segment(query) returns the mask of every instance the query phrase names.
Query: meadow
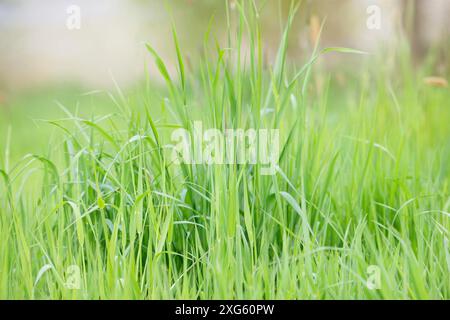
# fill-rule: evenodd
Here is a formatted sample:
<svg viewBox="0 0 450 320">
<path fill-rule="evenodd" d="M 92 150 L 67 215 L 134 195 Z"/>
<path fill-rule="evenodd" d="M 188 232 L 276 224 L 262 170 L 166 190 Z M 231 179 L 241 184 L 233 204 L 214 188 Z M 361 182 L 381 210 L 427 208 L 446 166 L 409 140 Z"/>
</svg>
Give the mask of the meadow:
<svg viewBox="0 0 450 320">
<path fill-rule="evenodd" d="M 154 83 L 150 77 L 130 92 L 118 88 L 110 93 L 89 92 L 76 98 L 60 89 L 22 98 L 20 104 L 38 104 L 40 98 L 59 94 L 57 108 L 31 115 L 23 108 L 11 108 L 12 125 L 0 120 L 0 298 L 9 299 L 450 299 L 450 126 L 449 89 L 423 83 L 430 71 L 430 63 L 414 67 L 408 42 L 402 38 L 397 51 L 374 54 L 343 47 L 320 48 L 320 40 L 301 66 L 290 62 L 286 56 L 294 9 L 286 22 L 275 62 L 264 63 L 263 36 L 255 10 L 238 4 L 239 26 L 236 33 L 229 28 L 227 44 L 221 46 L 210 32 L 206 31 L 202 60 L 195 65 L 187 64 L 174 27 L 173 36 L 174 53 L 177 57 L 177 75 L 172 75 L 156 51 L 147 43 L 147 48 L 165 84 Z M 194 135 L 194 121 L 200 121 L 205 128 L 277 129 L 279 133 L 279 154 L 274 175 L 261 174 L 262 166 L 257 163 L 195 164 L 173 163 L 171 133 L 181 128 Z M 321 66 L 321 62 L 333 55 L 345 55 L 365 66 L 358 72 L 347 71 L 341 80 Z"/>
</svg>

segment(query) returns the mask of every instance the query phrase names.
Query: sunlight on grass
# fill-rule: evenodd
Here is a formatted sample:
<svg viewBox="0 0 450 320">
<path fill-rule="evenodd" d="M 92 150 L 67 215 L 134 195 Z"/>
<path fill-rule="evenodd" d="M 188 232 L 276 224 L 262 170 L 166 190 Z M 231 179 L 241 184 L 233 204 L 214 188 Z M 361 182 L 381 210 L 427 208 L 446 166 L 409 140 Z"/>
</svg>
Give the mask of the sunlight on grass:
<svg viewBox="0 0 450 320">
<path fill-rule="evenodd" d="M 302 68 L 297 68 L 286 62 L 287 39 L 296 8 L 292 8 L 274 65 L 263 65 L 263 48 L 257 11 L 244 3 L 235 8 L 240 22 L 237 34 L 229 31 L 227 47 L 221 47 L 208 32 L 205 37 L 204 58 L 198 67 L 188 68 L 174 28 L 173 36 L 178 65 L 178 78 L 171 76 L 157 51 L 146 45 L 167 85 L 158 90 L 149 82 L 132 97 L 118 90 L 108 98 L 115 110 L 89 117 L 60 102 L 60 116 L 41 121 L 56 132 L 46 152 L 33 152 L 16 161 L 9 159 L 10 150 L 20 139 L 13 134 L 2 136 L 3 149 L 0 159 L 0 298 L 105 299 L 305 299 L 450 298 L 450 255 L 448 242 L 450 223 L 450 164 L 449 89 L 429 86 L 408 66 L 399 74 L 381 67 L 384 59 L 347 48 L 316 48 Z M 189 165 L 172 163 L 170 135 L 175 128 L 184 128 L 193 135 L 193 121 L 200 121 L 208 128 L 278 129 L 280 133 L 280 154 L 275 175 L 262 175 L 260 164 Z M 349 55 L 367 62 L 367 70 L 338 90 L 332 76 L 314 70 L 314 63 L 331 55 Z M 380 270 L 379 286 L 374 289 L 367 285 L 370 270 Z M 67 284 L 70 266 L 80 277 L 78 287 Z M 409 53 L 405 48 L 394 58 L 409 62 Z M 319 91 L 314 83 L 319 77 L 325 82 Z M 248 49 L 243 47 L 244 37 L 248 42 Z"/>
</svg>

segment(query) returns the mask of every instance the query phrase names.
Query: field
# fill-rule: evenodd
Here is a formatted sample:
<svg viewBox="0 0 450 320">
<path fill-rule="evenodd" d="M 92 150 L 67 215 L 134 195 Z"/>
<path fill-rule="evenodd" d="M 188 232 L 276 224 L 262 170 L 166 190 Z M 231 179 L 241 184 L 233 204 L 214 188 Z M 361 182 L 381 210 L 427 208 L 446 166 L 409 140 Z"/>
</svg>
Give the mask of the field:
<svg viewBox="0 0 450 320">
<path fill-rule="evenodd" d="M 16 104 L 37 106 L 58 99 L 57 107 L 32 114 L 23 107 L 11 108 L 0 124 L 0 298 L 9 299 L 444 299 L 450 299 L 450 125 L 450 90 L 422 80 L 429 75 L 429 65 L 414 66 L 407 41 L 403 41 L 396 52 L 375 54 L 339 47 L 321 49 L 319 43 L 302 66 L 294 65 L 285 58 L 292 14 L 286 24 L 274 65 L 265 63 L 262 36 L 255 12 L 240 6 L 240 26 L 237 33 L 229 32 L 228 45 L 221 47 L 207 31 L 203 59 L 194 66 L 187 64 L 174 27 L 173 44 L 178 63 L 175 77 L 149 43 L 147 47 L 164 81 L 164 86 L 149 78 L 134 89 L 78 94 L 80 89 L 57 88 L 17 98 Z M 272 171 L 268 175 L 264 164 L 234 161 L 224 164 L 178 163 L 173 155 L 173 131 L 182 129 L 195 138 L 195 121 L 205 129 L 279 130 L 279 148 Z M 319 67 L 322 62 L 334 55 L 348 56 L 366 66 L 359 73 L 344 72 L 339 77 Z M 258 140 L 257 151 L 268 147 Z"/>
</svg>

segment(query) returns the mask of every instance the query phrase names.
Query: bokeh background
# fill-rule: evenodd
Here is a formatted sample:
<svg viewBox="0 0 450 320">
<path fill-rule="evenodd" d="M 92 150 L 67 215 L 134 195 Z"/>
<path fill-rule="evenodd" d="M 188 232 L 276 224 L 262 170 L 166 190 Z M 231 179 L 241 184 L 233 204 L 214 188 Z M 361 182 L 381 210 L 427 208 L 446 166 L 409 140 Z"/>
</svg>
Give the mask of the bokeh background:
<svg viewBox="0 0 450 320">
<path fill-rule="evenodd" d="M 171 34 L 171 22 L 175 22 L 184 49 L 194 61 L 201 48 L 204 34 L 213 15 L 213 27 L 219 38 L 226 22 L 225 5 L 229 2 L 233 7 L 233 1 L 217 0 L 175 0 L 169 1 L 149 0 L 0 0 L 0 89 L 4 94 L 27 88 L 64 82 L 78 83 L 90 88 L 107 88 L 112 86 L 112 76 L 122 85 L 127 86 L 141 79 L 145 70 L 144 61 L 149 58 L 142 44 L 149 41 L 170 64 L 174 58 Z M 308 54 L 311 19 L 327 19 L 322 40 L 322 45 L 345 46 L 372 51 L 384 46 L 394 46 L 401 32 L 408 34 L 412 41 L 415 55 L 419 57 L 425 55 L 430 48 L 449 41 L 450 0 L 312 0 L 304 1 L 290 39 L 290 58 L 302 63 L 303 53 Z M 290 1 L 266 0 L 262 13 L 265 48 L 269 61 L 277 45 L 280 33 L 280 17 L 287 15 Z M 374 4 L 381 8 L 382 22 L 380 30 L 368 30 L 366 26 L 367 7 Z M 81 30 L 70 30 L 66 27 L 67 9 L 71 4 L 81 7 Z"/>
<path fill-rule="evenodd" d="M 70 109 L 89 114 L 108 109 L 112 102 L 107 95 L 85 94 L 89 92 L 115 90 L 116 83 L 125 91 L 138 87 L 147 72 L 155 84 L 161 80 L 143 43 L 150 43 L 164 59 L 170 72 L 175 72 L 176 59 L 171 34 L 172 22 L 176 26 L 185 58 L 191 64 L 201 57 L 204 35 L 210 25 L 218 40 L 226 46 L 226 6 L 230 11 L 233 20 L 234 0 L 59 0 L 0 0 L 0 148 L 5 146 L 8 134 L 14 138 L 12 153 L 40 152 L 48 143 L 49 128 L 37 120 L 55 117 L 61 114 L 58 103 Z M 320 46 L 343 46 L 367 51 L 371 53 L 383 52 L 387 56 L 394 56 L 396 48 L 406 41 L 411 51 L 411 61 L 419 67 L 431 57 L 427 75 L 447 78 L 449 71 L 448 50 L 450 46 L 449 28 L 450 0 L 304 0 L 290 35 L 288 57 L 291 63 L 302 65 L 310 54 L 321 22 L 326 21 L 320 42 Z M 261 8 L 262 34 L 264 46 L 265 62 L 270 65 L 274 58 L 283 26 L 281 22 L 288 14 L 291 0 L 255 0 Z M 366 60 L 344 55 L 330 55 L 320 61 L 321 67 L 338 77 L 343 70 L 357 77 L 361 62 Z M 369 30 L 366 23 L 368 17 L 367 8 L 376 4 L 381 10 L 381 29 Z M 67 10 L 73 4 L 81 9 L 81 29 L 68 30 L 66 23 L 69 16 Z"/>
</svg>

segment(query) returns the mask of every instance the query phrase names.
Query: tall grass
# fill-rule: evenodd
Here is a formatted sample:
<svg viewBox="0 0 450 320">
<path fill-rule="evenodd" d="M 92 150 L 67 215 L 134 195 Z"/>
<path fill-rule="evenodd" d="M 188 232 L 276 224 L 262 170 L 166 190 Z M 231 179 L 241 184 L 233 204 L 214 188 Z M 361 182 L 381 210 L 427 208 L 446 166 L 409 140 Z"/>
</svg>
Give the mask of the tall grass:
<svg viewBox="0 0 450 320">
<path fill-rule="evenodd" d="M 450 297 L 450 256 L 448 240 L 450 227 L 449 164 L 450 159 L 448 91 L 423 86 L 409 65 L 407 52 L 397 58 L 405 63 L 395 77 L 374 58 L 346 48 L 315 49 L 299 70 L 288 63 L 286 57 L 288 36 L 296 8 L 292 7 L 274 64 L 265 64 L 258 10 L 251 2 L 237 2 L 236 12 L 227 12 L 229 26 L 228 43 L 222 48 L 209 32 L 205 37 L 204 55 L 197 69 L 188 68 L 175 30 L 173 36 L 178 65 L 177 78 L 170 74 L 162 60 L 151 46 L 147 46 L 166 84 L 155 100 L 151 82 L 137 99 L 119 91 L 110 97 L 115 110 L 111 115 L 83 118 L 62 107 L 68 116 L 48 122 L 64 132 L 64 139 L 51 143 L 46 154 L 24 156 L 21 161 L 10 163 L 7 155 L 15 136 L 7 137 L 6 149 L 1 158 L 0 183 L 0 298 L 103 299 L 212 299 L 366 299 L 389 298 L 421 299 Z M 280 156 L 276 175 L 261 175 L 261 165 L 238 164 L 216 165 L 175 165 L 171 159 L 170 134 L 176 128 L 186 128 L 193 135 L 193 120 L 200 120 L 208 128 L 271 128 L 280 130 Z M 314 63 L 330 54 L 350 54 L 380 68 L 368 68 L 356 83 L 351 81 L 337 94 L 332 77 L 314 71 Z M 78 291 L 67 287 L 68 269 L 72 264 L 80 268 L 81 282 Z M 380 287 L 372 291 L 367 285 L 369 266 L 376 266 L 380 272 Z M 325 81 L 320 90 L 312 84 L 319 77 Z M 238 20 L 236 32 L 230 27 L 234 18 Z"/>
</svg>

